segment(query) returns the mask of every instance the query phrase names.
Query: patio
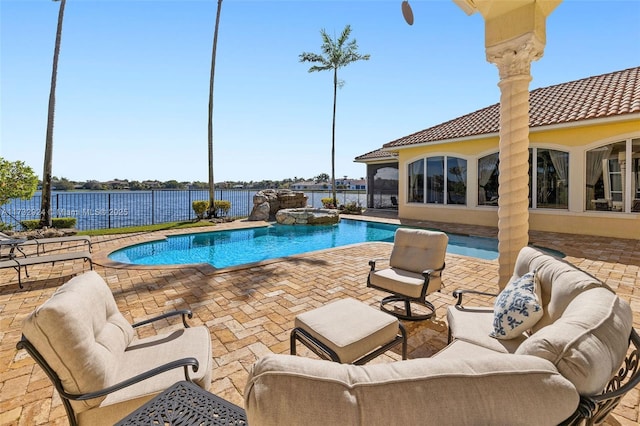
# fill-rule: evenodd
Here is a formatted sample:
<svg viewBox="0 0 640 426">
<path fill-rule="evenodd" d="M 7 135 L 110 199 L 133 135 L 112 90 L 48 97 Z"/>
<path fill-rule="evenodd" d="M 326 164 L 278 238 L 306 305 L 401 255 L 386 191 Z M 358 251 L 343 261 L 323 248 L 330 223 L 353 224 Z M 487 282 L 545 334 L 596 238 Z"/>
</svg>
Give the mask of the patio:
<svg viewBox="0 0 640 426">
<path fill-rule="evenodd" d="M 206 324 L 211 333 L 214 361 L 212 392 L 240 406 L 249 368 L 256 359 L 267 353 L 289 353 L 289 333 L 296 314 L 344 297 L 352 297 L 376 307 L 383 293 L 365 287 L 369 259 L 389 256 L 391 246 L 387 243 L 371 243 L 326 250 L 289 258 L 283 261 L 268 261 L 249 267 L 218 270 L 206 265 L 167 267 L 146 267 L 115 264 L 105 256 L 116 248 L 159 237 L 158 233 L 92 237 L 95 269 L 110 285 L 120 309 L 129 321 L 134 322 L 172 309 L 189 308 L 195 313 L 191 324 Z M 23 318 L 44 301 L 71 276 L 88 268 L 79 260 L 50 265 L 40 265 L 29 268 L 31 278 L 24 278 L 25 291 L 18 288 L 17 275 L 13 269 L 0 270 L 0 405 L 0 424 L 67 424 L 65 412 L 47 377 L 25 352 L 15 350 Z M 576 235 L 530 232 L 530 243 L 564 252 L 568 261 L 604 281 L 633 306 L 635 327 L 640 328 L 640 272 L 640 240 L 618 240 Z M 447 344 L 447 326 L 444 313 L 447 306 L 455 302 L 450 293 L 457 288 L 473 288 L 483 291 L 495 291 L 498 277 L 498 262 L 447 254 L 444 276 L 444 290 L 429 297 L 438 310 L 434 320 L 405 324 L 408 335 L 408 358 L 429 357 Z M 636 425 L 640 419 L 640 390 L 636 389 L 625 397 L 607 423 L 611 425 Z M 496 229 L 413 221 L 412 225 L 438 228 L 445 231 L 495 237 Z M 367 215 L 356 218 L 398 223 L 394 211 L 367 211 Z M 265 223 L 238 221 L 204 229 L 213 230 L 260 225 Z M 401 359 L 398 348 L 371 362 L 387 362 Z M 158 327 L 175 327 L 179 322 L 165 322 Z M 153 334 L 161 329 L 147 328 L 143 332 Z M 299 352 L 303 356 L 312 356 L 306 349 Z"/>
</svg>

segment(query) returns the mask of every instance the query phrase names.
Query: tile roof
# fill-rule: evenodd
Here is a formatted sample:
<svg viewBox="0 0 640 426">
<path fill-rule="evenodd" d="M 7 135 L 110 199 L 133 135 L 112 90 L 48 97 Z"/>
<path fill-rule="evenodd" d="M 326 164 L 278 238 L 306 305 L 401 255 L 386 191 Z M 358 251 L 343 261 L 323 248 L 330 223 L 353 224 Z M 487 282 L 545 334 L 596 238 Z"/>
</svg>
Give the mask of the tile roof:
<svg viewBox="0 0 640 426">
<path fill-rule="evenodd" d="M 611 117 L 640 112 L 640 66 L 629 69 L 591 77 L 534 90 L 530 92 L 530 128 L 576 122 L 599 118 Z M 410 146 L 418 144 L 462 138 L 499 132 L 499 103 L 384 144 L 383 148 L 357 157 L 355 161 L 376 159 L 383 154 L 389 155 L 381 149 Z"/>
<path fill-rule="evenodd" d="M 355 160 L 356 162 L 361 159 L 372 160 L 388 160 L 395 161 L 398 156 L 391 152 L 387 152 L 380 149 L 375 150 L 359 156 Z"/>
</svg>

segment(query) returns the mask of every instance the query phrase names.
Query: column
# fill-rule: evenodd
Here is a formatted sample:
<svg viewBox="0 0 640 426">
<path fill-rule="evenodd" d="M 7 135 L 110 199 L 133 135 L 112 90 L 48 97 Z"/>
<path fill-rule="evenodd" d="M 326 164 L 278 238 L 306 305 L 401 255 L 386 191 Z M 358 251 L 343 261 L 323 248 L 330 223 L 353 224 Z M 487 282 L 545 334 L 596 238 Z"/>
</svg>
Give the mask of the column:
<svg viewBox="0 0 640 426">
<path fill-rule="evenodd" d="M 499 271 L 498 287 L 502 290 L 509 281 L 513 273 L 516 259 L 520 249 L 528 245 L 529 167 L 528 163 L 529 133 L 529 101 L 530 63 L 542 56 L 544 45 L 533 33 L 528 33 L 486 48 L 486 59 L 498 66 L 500 77 L 499 85 L 501 92 L 500 104 L 499 179 L 498 225 Z"/>
</svg>

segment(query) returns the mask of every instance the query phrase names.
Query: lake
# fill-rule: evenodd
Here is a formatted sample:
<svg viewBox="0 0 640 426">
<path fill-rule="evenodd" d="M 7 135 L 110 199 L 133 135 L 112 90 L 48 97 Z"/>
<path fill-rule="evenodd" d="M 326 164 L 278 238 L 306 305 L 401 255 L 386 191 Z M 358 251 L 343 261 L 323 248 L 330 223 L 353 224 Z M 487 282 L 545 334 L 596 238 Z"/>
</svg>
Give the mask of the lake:
<svg viewBox="0 0 640 426">
<path fill-rule="evenodd" d="M 149 190 L 147 191 L 53 191 L 51 203 L 52 207 L 52 217 L 75 217 L 77 221 L 76 228 L 82 230 L 127 227 L 196 219 L 191 206 L 194 200 L 209 200 L 208 190 Z M 0 221 L 11 225 L 16 229 L 21 229 L 20 220 L 39 219 L 40 215 L 41 195 L 39 190 L 30 200 L 15 199 L 0 208 Z M 215 190 L 215 200 L 227 200 L 231 202 L 231 209 L 227 216 L 236 217 L 244 217 L 249 216 L 253 207 L 253 197 L 258 190 L 230 189 L 232 190 Z M 338 191 L 337 200 L 342 204 L 356 202 L 366 207 L 366 192 Z M 331 197 L 331 192 L 321 191 L 303 191 L 308 198 L 307 204 L 315 208 L 322 207 L 321 199 Z"/>
</svg>

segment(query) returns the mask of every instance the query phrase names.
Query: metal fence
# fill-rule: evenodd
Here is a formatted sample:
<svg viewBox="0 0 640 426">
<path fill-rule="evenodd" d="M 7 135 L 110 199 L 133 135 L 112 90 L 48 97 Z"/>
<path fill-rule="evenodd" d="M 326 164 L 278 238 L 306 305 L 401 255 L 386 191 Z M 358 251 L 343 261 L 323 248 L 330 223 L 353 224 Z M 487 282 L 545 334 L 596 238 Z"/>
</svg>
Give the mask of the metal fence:
<svg viewBox="0 0 640 426">
<path fill-rule="evenodd" d="M 76 229 L 83 230 L 139 226 L 178 221 L 194 220 L 196 216 L 192 208 L 192 202 L 196 200 L 209 200 L 208 190 L 152 190 L 150 191 L 97 191 L 75 192 L 53 192 L 51 202 L 51 217 L 76 217 Z M 41 194 L 37 193 L 30 200 L 14 199 L 0 208 L 0 222 L 10 226 L 14 229 L 21 229 L 20 221 L 40 219 Z M 235 190 L 216 190 L 214 199 L 231 201 L 231 208 L 227 215 L 233 217 L 244 217 L 249 216 L 253 207 L 253 196 L 259 191 L 239 189 Z M 366 206 L 366 191 L 337 191 L 338 202 L 342 204 L 354 202 L 362 206 Z M 308 198 L 307 205 L 318 208 L 322 206 L 321 199 L 331 197 L 331 193 L 324 191 L 303 191 Z"/>
</svg>

